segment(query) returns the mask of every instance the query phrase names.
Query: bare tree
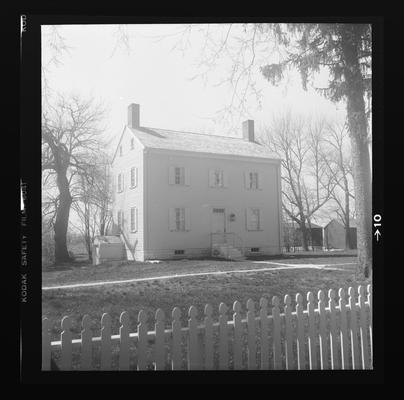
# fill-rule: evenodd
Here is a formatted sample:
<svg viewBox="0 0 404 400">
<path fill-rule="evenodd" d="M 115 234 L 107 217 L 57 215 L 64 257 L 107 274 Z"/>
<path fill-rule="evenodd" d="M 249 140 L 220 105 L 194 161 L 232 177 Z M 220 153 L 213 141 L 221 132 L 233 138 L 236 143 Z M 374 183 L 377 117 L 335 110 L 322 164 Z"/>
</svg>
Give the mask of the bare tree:
<svg viewBox="0 0 404 400">
<path fill-rule="evenodd" d="M 308 251 L 311 227 L 311 220 L 315 213 L 329 201 L 334 185 L 331 181 L 326 179 L 325 166 L 321 156 L 321 145 L 325 124 L 323 120 L 308 121 L 295 116 L 289 111 L 283 115 L 274 119 L 272 126 L 266 130 L 263 140 L 270 150 L 277 154 L 282 159 L 282 207 L 287 216 L 299 226 L 301 232 L 303 249 Z M 308 231 L 306 223 L 309 225 Z"/>
<path fill-rule="evenodd" d="M 56 184 L 56 191 L 54 199 L 54 213 L 55 263 L 71 261 L 67 248 L 66 238 L 72 201 L 71 188 L 76 182 L 80 172 L 84 172 L 91 166 L 96 165 L 95 155 L 100 151 L 102 130 L 100 123 L 104 114 L 104 110 L 101 105 L 95 103 L 93 99 L 85 100 L 75 95 L 68 97 L 59 95 L 53 105 L 48 102 L 42 116 L 42 168 L 44 182 L 53 179 Z"/>
<path fill-rule="evenodd" d="M 345 229 L 345 245 L 346 249 L 350 249 L 352 245 L 350 237 L 350 221 L 354 214 L 354 202 L 355 198 L 353 191 L 352 159 L 349 147 L 349 133 L 348 135 L 346 124 L 329 124 L 327 127 L 327 134 L 323 141 L 328 145 L 323 148 L 321 157 L 327 167 L 326 172 L 329 181 L 333 183 L 333 189 L 331 195 L 331 199 L 336 206 L 333 211 L 336 213 L 343 224 Z"/>
</svg>

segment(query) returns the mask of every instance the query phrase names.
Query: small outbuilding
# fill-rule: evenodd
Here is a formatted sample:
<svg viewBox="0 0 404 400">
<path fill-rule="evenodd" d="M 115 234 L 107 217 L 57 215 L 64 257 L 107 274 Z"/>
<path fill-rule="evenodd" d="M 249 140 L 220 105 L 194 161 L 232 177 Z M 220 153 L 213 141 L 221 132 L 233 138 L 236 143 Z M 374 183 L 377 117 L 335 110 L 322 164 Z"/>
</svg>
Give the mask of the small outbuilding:
<svg viewBox="0 0 404 400">
<path fill-rule="evenodd" d="M 292 222 L 284 222 L 283 226 L 284 240 L 284 244 L 287 250 L 296 247 L 301 248 L 303 244 L 301 228 L 296 223 Z M 308 232 L 308 243 L 310 248 L 314 250 L 316 248 L 322 249 L 323 245 L 323 228 L 315 223 L 310 224 L 306 223 L 306 227 Z"/>
<path fill-rule="evenodd" d="M 94 239 L 93 246 L 93 265 L 98 265 L 106 261 L 121 260 L 125 258 L 125 248 L 124 244 L 119 236 L 98 236 Z"/>
<path fill-rule="evenodd" d="M 346 245 L 345 240 L 345 228 L 342 222 L 336 219 L 332 219 L 324 228 L 324 244 L 325 248 L 330 249 L 345 249 Z M 357 249 L 357 229 L 356 220 L 350 220 L 349 237 L 350 249 Z"/>
</svg>

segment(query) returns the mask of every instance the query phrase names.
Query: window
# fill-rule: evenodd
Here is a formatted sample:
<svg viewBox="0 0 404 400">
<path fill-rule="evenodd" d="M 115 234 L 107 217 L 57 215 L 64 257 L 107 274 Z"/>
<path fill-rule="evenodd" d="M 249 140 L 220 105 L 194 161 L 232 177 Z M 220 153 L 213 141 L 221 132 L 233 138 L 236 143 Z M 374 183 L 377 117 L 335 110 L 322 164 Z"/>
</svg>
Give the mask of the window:
<svg viewBox="0 0 404 400">
<path fill-rule="evenodd" d="M 132 151 L 134 148 L 134 138 L 131 138 L 130 147 Z"/>
<path fill-rule="evenodd" d="M 133 188 L 137 186 L 137 169 L 138 168 L 134 167 L 132 168 L 131 169 L 131 188 Z"/>
<path fill-rule="evenodd" d="M 123 153 L 122 152 L 122 145 L 120 145 L 119 150 L 119 154 L 121 157 Z"/>
<path fill-rule="evenodd" d="M 185 229 L 185 209 L 183 208 L 176 208 L 175 211 L 175 218 L 176 230 L 179 231 L 184 231 Z"/>
<path fill-rule="evenodd" d="M 172 166 L 169 169 L 169 184 L 172 185 L 184 185 L 188 186 L 190 183 L 190 178 L 189 169 L 184 167 Z"/>
<path fill-rule="evenodd" d="M 174 254 L 176 255 L 180 255 L 181 253 L 181 255 L 185 253 L 184 250 L 174 250 Z"/>
<path fill-rule="evenodd" d="M 182 232 L 189 231 L 190 229 L 190 209 L 188 208 L 181 208 L 177 207 L 179 208 L 170 208 L 169 211 L 169 230 L 172 231 Z"/>
<path fill-rule="evenodd" d="M 258 208 L 248 208 L 246 211 L 246 222 L 247 230 L 250 231 L 257 231 L 261 230 L 261 217 L 262 219 L 261 210 Z"/>
<path fill-rule="evenodd" d="M 256 172 L 249 172 L 249 189 L 253 189 L 254 190 L 258 189 L 258 173 Z"/>
<path fill-rule="evenodd" d="M 210 170 L 209 171 L 209 186 L 212 187 L 221 188 L 226 187 L 228 186 L 227 179 L 227 175 L 223 170 L 219 169 L 212 169 Z"/>
<path fill-rule="evenodd" d="M 122 210 L 118 210 L 117 217 L 118 222 L 118 226 L 119 228 L 123 228 L 124 224 L 124 214 Z"/>
<path fill-rule="evenodd" d="M 252 247 L 250 251 L 253 252 L 258 252 L 261 250 L 257 247 L 253 247 L 253 249 Z"/>
<path fill-rule="evenodd" d="M 130 210 L 130 220 L 131 232 L 136 232 L 137 230 L 137 222 L 138 216 L 137 207 L 132 207 Z"/>
<path fill-rule="evenodd" d="M 118 192 L 122 192 L 123 190 L 123 176 L 120 172 L 120 174 L 118 174 Z"/>
</svg>

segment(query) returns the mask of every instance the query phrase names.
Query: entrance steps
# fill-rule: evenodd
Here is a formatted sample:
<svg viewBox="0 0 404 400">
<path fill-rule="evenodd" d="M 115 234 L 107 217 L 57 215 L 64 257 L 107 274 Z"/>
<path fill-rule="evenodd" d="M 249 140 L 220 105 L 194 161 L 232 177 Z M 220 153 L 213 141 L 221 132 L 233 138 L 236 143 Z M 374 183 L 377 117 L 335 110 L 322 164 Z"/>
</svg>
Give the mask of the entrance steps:
<svg viewBox="0 0 404 400">
<path fill-rule="evenodd" d="M 213 246 L 213 250 L 212 254 L 217 256 L 220 257 L 231 260 L 245 260 L 245 258 L 241 251 L 238 249 L 229 244 L 218 244 Z"/>
</svg>

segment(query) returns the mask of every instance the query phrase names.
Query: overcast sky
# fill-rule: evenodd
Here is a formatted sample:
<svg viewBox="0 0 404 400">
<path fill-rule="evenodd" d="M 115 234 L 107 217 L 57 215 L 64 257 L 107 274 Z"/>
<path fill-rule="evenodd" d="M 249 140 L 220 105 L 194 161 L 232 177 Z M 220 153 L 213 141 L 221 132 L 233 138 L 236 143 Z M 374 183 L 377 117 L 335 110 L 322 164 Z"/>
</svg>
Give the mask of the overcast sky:
<svg viewBox="0 0 404 400">
<path fill-rule="evenodd" d="M 241 125 L 235 130 L 228 121 L 221 118 L 217 119 L 219 111 L 228 106 L 234 89 L 227 85 L 215 85 L 227 76 L 232 62 L 224 56 L 219 61 L 216 68 L 211 71 L 206 81 L 200 78 L 192 79 L 203 71 L 198 66 L 205 37 L 197 32 L 192 35 L 186 52 L 179 51 L 178 45 L 181 41 L 184 25 L 158 25 L 129 25 L 124 28 L 129 36 L 130 52 L 121 42 L 117 41 L 117 26 L 107 25 L 61 25 L 58 30 L 69 48 L 69 53 L 63 54 L 59 65 L 47 64 L 54 53 L 49 46 L 49 37 L 47 28 L 43 29 L 43 66 L 47 66 L 46 73 L 48 85 L 52 90 L 67 93 L 75 92 L 85 97 L 91 95 L 100 100 L 104 101 L 108 108 L 107 121 L 108 128 L 106 133 L 110 138 L 119 136 L 127 119 L 127 106 L 131 103 L 140 103 L 140 124 L 143 126 L 221 135 L 241 135 Z M 262 77 L 257 66 L 253 71 L 253 77 L 258 89 L 262 91 L 262 105 L 260 109 L 254 96 L 247 97 L 249 115 L 239 115 L 240 119 L 254 118 L 257 130 L 270 123 L 272 117 L 288 108 L 305 115 L 317 115 L 324 114 L 331 118 L 345 119 L 344 105 L 336 105 L 323 98 L 312 89 L 303 92 L 298 74 L 292 75 L 281 87 L 273 87 Z M 210 28 L 211 34 L 222 35 L 225 25 Z M 321 79 L 328 80 L 324 73 L 319 82 L 321 87 Z"/>
</svg>

